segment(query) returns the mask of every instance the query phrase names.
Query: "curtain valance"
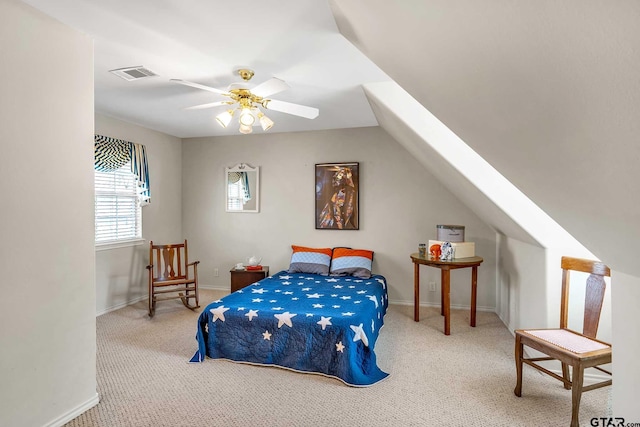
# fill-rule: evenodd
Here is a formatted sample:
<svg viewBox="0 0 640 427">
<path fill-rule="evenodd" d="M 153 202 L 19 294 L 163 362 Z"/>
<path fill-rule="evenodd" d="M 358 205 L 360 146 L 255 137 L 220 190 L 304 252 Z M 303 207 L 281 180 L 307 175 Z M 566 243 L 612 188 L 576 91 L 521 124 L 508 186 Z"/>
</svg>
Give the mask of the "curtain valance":
<svg viewBox="0 0 640 427">
<path fill-rule="evenodd" d="M 131 171 L 136 177 L 141 198 L 141 203 L 143 206 L 150 203 L 150 192 L 148 166 L 146 153 L 146 149 L 144 145 L 100 135 L 95 134 L 94 137 L 94 166 L 95 170 L 103 172 L 108 172 L 116 170 L 120 168 L 130 161 L 131 163 Z"/>
</svg>

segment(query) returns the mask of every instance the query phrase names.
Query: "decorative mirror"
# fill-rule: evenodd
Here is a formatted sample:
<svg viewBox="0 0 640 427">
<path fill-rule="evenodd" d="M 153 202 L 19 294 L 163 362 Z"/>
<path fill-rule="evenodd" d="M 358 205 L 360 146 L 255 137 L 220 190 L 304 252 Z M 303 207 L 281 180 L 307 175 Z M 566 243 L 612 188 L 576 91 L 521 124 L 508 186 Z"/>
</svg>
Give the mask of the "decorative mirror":
<svg viewBox="0 0 640 427">
<path fill-rule="evenodd" d="M 226 196 L 226 212 L 244 212 L 255 213 L 259 212 L 259 167 L 252 167 L 247 164 L 242 163 L 230 168 L 225 168 Z"/>
</svg>

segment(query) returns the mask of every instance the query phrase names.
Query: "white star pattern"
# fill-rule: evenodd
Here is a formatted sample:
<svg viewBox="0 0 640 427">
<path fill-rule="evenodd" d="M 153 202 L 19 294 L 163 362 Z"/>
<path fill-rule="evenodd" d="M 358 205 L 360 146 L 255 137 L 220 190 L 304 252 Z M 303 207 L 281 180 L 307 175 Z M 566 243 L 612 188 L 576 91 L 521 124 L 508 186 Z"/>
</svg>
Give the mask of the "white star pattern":
<svg viewBox="0 0 640 427">
<path fill-rule="evenodd" d="M 223 301 L 220 299 L 217 300 L 212 302 L 213 303 L 219 303 Z"/>
<path fill-rule="evenodd" d="M 376 296 L 368 296 L 367 298 L 371 300 L 375 304 L 375 308 L 377 309 L 379 305 L 377 300 Z"/>
<path fill-rule="evenodd" d="M 278 319 L 278 328 L 281 328 L 283 324 L 292 327 L 292 323 L 291 318 L 295 316 L 296 316 L 296 314 L 292 314 L 287 311 L 281 314 L 277 314 L 273 315 Z"/>
<path fill-rule="evenodd" d="M 354 342 L 361 340 L 362 341 L 364 345 L 368 347 L 368 339 L 363 329 L 363 325 L 362 322 L 359 326 L 351 325 L 350 324 L 350 328 L 354 331 L 355 335 L 353 339 Z"/>
<path fill-rule="evenodd" d="M 333 324 L 330 321 L 331 317 L 327 317 L 321 316 L 321 320 L 316 323 L 322 326 L 322 330 L 325 330 L 326 326 L 331 325 Z"/>
<path fill-rule="evenodd" d="M 314 329 L 318 339 L 329 340 L 323 346 L 334 344 L 337 352 L 344 353 L 348 345 L 349 351 L 360 352 L 366 347 L 373 346 L 378 335 L 389 299 L 382 288 L 386 289 L 386 283 L 382 276 L 374 276 L 368 280 L 355 277 L 320 276 L 315 274 L 291 274 L 271 276 L 266 280 L 254 283 L 240 291 L 237 299 L 232 296 L 222 298 L 206 309 L 212 313 L 209 318 L 209 333 L 215 333 L 215 322 L 219 319 L 218 329 L 225 328 L 235 322 L 242 321 L 245 329 L 254 335 L 254 341 L 260 333 L 264 340 L 272 341 L 261 350 L 270 352 L 275 343 L 283 338 L 279 334 L 291 332 L 282 325 L 288 326 L 292 332 L 311 333 Z M 367 299 L 373 303 L 375 308 L 366 303 Z M 267 300 L 266 293 L 272 293 L 272 297 Z M 272 315 L 276 322 L 269 320 Z M 225 324 L 228 315 L 230 322 Z M 350 364 L 353 356 L 349 354 Z M 239 339 L 245 340 L 240 334 Z"/>
<path fill-rule="evenodd" d="M 225 305 L 221 305 L 215 309 L 210 309 L 210 312 L 214 315 L 213 320 L 214 323 L 217 319 L 220 319 L 223 323 L 225 320 L 224 312 L 225 312 L 230 309 L 223 306 Z"/>
</svg>

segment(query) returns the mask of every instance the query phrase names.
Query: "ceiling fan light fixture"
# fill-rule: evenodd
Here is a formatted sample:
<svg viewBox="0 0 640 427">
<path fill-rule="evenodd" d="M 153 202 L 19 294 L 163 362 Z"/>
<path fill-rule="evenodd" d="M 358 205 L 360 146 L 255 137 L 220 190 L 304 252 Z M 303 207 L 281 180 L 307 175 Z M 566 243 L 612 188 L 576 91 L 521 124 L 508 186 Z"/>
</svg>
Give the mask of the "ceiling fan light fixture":
<svg viewBox="0 0 640 427">
<path fill-rule="evenodd" d="M 230 109 L 216 116 L 216 119 L 220 125 L 224 128 L 226 128 L 229 124 L 233 116 L 234 112 L 234 111 Z"/>
<path fill-rule="evenodd" d="M 272 128 L 274 124 L 274 122 L 269 118 L 261 112 L 258 115 L 259 121 L 262 127 L 263 131 L 266 131 Z"/>
<path fill-rule="evenodd" d="M 252 133 L 252 126 L 250 125 L 245 125 L 241 123 L 239 129 L 240 132 L 244 134 L 248 134 Z"/>
<path fill-rule="evenodd" d="M 255 118 L 251 112 L 251 108 L 244 107 L 242 110 L 241 115 L 240 113 L 239 121 L 242 126 L 246 126 L 250 127 L 254 124 L 255 120 Z"/>
</svg>

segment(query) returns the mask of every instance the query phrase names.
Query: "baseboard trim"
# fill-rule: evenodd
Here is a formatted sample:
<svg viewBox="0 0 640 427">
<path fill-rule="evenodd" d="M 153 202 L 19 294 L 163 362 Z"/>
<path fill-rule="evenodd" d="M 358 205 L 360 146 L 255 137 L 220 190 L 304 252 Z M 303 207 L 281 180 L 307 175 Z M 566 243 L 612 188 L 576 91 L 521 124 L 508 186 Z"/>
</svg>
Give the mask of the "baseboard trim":
<svg viewBox="0 0 640 427">
<path fill-rule="evenodd" d="M 60 416 L 54 420 L 45 425 L 45 427 L 60 427 L 67 423 L 98 404 L 99 402 L 99 394 L 96 392 L 94 396 L 85 402 L 68 412 Z"/>
<path fill-rule="evenodd" d="M 405 305 L 414 306 L 414 300 L 409 301 L 405 300 L 394 300 L 390 299 L 388 304 L 401 305 Z M 496 307 L 478 306 L 477 305 L 476 310 L 478 311 L 495 313 Z M 470 310 L 470 306 L 466 305 L 452 304 L 450 306 L 451 309 L 462 310 Z M 435 307 L 440 308 L 440 303 L 421 302 L 419 305 L 421 307 Z"/>
<path fill-rule="evenodd" d="M 101 311 L 96 313 L 96 317 L 125 307 L 139 302 L 148 299 L 148 295 L 144 295 L 133 299 L 107 308 Z"/>
<path fill-rule="evenodd" d="M 134 299 L 109 307 L 101 311 L 96 313 L 96 317 L 125 307 L 139 302 L 144 300 L 148 300 L 148 295 L 144 295 Z M 199 285 L 199 289 L 211 290 L 231 292 L 228 287 L 223 287 L 207 285 Z"/>
<path fill-rule="evenodd" d="M 219 291 L 223 291 L 230 292 L 230 288 L 228 286 L 224 287 L 209 285 L 199 285 L 199 289 L 214 290 Z"/>
</svg>

